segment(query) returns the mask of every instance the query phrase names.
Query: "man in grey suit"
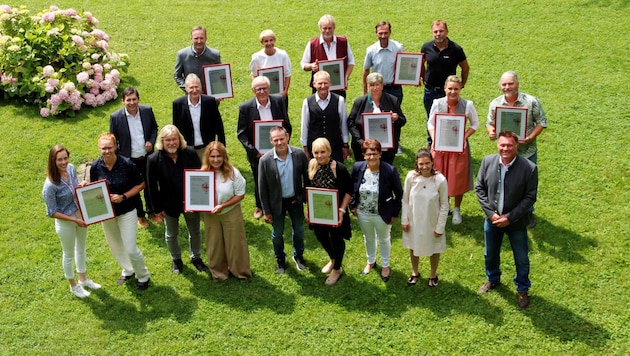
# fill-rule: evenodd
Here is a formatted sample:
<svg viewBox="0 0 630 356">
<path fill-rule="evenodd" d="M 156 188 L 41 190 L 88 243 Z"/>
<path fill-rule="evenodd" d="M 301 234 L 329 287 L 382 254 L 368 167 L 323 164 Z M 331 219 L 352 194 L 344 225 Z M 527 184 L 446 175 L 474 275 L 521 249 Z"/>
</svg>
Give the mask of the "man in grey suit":
<svg viewBox="0 0 630 356">
<path fill-rule="evenodd" d="M 512 248 L 516 270 L 516 275 L 514 279 L 518 295 L 517 307 L 526 308 L 529 304 L 528 291 L 531 285 L 529 278 L 528 238 L 527 234 L 528 216 L 528 210 L 534 203 L 537 197 L 538 175 L 537 166 L 528 159 L 517 156 L 518 142 L 518 136 L 513 131 L 504 131 L 499 134 L 498 141 L 498 153 L 484 157 L 479 170 L 475 189 L 481 206 L 486 216 L 484 227 L 485 248 L 484 253 L 487 280 L 479 289 L 478 293 L 485 293 L 499 285 L 501 276 L 500 263 L 501 246 L 504 234 L 508 236 Z"/>
<path fill-rule="evenodd" d="M 177 52 L 174 70 L 174 78 L 179 87 L 185 91 L 185 80 L 189 73 L 195 73 L 199 78 L 204 78 L 202 67 L 206 65 L 219 64 L 221 63 L 220 53 L 217 49 L 206 47 L 207 35 L 206 28 L 202 26 L 194 26 L 191 31 L 191 46 L 183 48 Z M 203 93 L 207 93 L 204 79 L 201 79 Z"/>
<path fill-rule="evenodd" d="M 257 183 L 259 160 L 263 154 L 255 147 L 254 136 L 254 121 L 258 121 L 283 120 L 282 124 L 290 136 L 292 131 L 292 127 L 282 97 L 278 95 L 269 95 L 270 86 L 270 82 L 268 78 L 264 76 L 260 76 L 253 79 L 252 84 L 252 91 L 255 97 L 243 103 L 239 107 L 239 112 L 237 128 L 237 137 L 242 144 L 246 151 L 254 179 L 256 206 L 253 216 L 257 219 L 261 218 L 263 214 L 260 203 L 258 181 Z M 263 139 L 267 140 L 267 136 Z"/>
<path fill-rule="evenodd" d="M 285 216 L 288 212 L 292 227 L 293 260 L 299 270 L 306 270 L 306 263 L 303 257 L 304 247 L 304 217 L 303 204 L 305 200 L 305 184 L 307 180 L 308 160 L 303 150 L 294 146 L 289 146 L 289 133 L 282 127 L 278 126 L 272 128 L 270 132 L 270 139 L 274 148 L 263 155 L 259 163 L 258 181 L 260 192 L 260 199 L 266 223 L 272 224 L 272 241 L 277 264 L 277 273 L 284 274 L 287 267 L 283 236 Z"/>
<path fill-rule="evenodd" d="M 128 87 L 123 90 L 122 101 L 124 107 L 111 114 L 109 131 L 116 137 L 118 144 L 117 152 L 121 155 L 130 158 L 142 174 L 146 183 L 146 164 L 148 155 L 152 153 L 158 131 L 158 126 L 152 108 L 149 106 L 139 104 L 140 100 L 138 90 L 133 87 Z M 146 228 L 148 224 L 140 195 L 135 195 L 136 207 L 139 225 Z M 144 195 L 148 214 L 152 215 L 150 197 L 145 188 Z"/>
</svg>

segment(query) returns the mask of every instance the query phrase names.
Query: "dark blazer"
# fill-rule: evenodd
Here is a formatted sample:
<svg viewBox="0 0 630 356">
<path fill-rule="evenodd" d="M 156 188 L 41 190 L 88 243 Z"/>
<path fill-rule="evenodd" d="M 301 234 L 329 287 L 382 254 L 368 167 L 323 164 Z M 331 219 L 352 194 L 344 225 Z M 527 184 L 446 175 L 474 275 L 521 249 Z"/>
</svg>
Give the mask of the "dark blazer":
<svg viewBox="0 0 630 356">
<path fill-rule="evenodd" d="M 200 99 L 201 103 L 201 112 L 200 129 L 203 142 L 202 145 L 204 146 L 215 140 L 219 141 L 225 145 L 226 143 L 223 122 L 218 107 L 217 103 L 213 97 L 202 94 Z M 194 138 L 194 130 L 188 104 L 188 94 L 173 101 L 173 108 L 172 112 L 173 118 L 173 123 L 180 131 L 189 145 L 191 146 L 195 145 Z"/>
<path fill-rule="evenodd" d="M 536 165 L 527 159 L 517 156 L 513 164 L 510 166 L 505 175 L 503 213 L 507 218 L 510 223 L 504 230 L 511 231 L 525 228 L 529 222 L 528 213 L 529 208 L 534 204 L 537 198 L 538 173 Z M 485 156 L 482 162 L 478 173 L 475 189 L 480 204 L 485 214 L 488 219 L 496 213 L 498 214 L 498 205 L 500 177 L 500 156 L 496 154 Z"/>
<path fill-rule="evenodd" d="M 116 137 L 118 145 L 117 151 L 121 155 L 130 158 L 131 156 L 131 137 L 124 107 L 110 115 L 110 124 L 109 131 Z M 150 142 L 154 146 L 157 137 L 158 127 L 152 108 L 146 105 L 139 105 L 138 108 L 143 128 L 145 142 Z M 153 151 L 147 153 L 148 156 Z"/>
<path fill-rule="evenodd" d="M 275 150 L 270 150 L 260 158 L 258 180 L 262 209 L 265 215 L 271 214 L 276 216 L 282 214 L 282 190 L 279 175 L 274 157 Z M 299 203 L 305 203 L 305 185 L 308 179 L 308 160 L 302 148 L 290 146 L 293 163 L 293 171 L 295 198 Z"/>
<path fill-rule="evenodd" d="M 168 215 L 174 217 L 178 216 L 183 212 L 184 200 L 184 191 L 175 191 L 170 179 L 171 172 L 169 171 L 166 160 L 172 160 L 165 150 L 159 150 L 150 155 L 147 160 L 147 168 L 146 172 L 147 182 L 147 189 L 151 198 L 152 210 L 157 213 L 164 211 Z M 189 146 L 185 149 L 179 151 L 177 160 L 181 160 L 183 169 L 199 169 L 202 165 L 193 147 Z"/>
<path fill-rule="evenodd" d="M 378 211 L 383 221 L 389 224 L 391 220 L 399 215 L 402 205 L 402 186 L 399 175 L 395 167 L 385 162 L 381 161 L 380 163 Z M 350 209 L 354 209 L 358 207 L 359 201 L 359 190 L 367 165 L 367 161 L 361 161 L 354 164 L 351 176 L 353 181 L 353 195 L 350 204 Z"/>
<path fill-rule="evenodd" d="M 353 136 L 352 141 L 353 151 L 357 152 L 361 152 L 360 147 L 364 140 L 363 133 L 363 122 L 362 113 L 373 113 L 373 108 L 368 99 L 368 95 L 365 95 L 355 100 L 351 111 L 347 121 L 349 133 Z M 401 129 L 406 123 L 406 118 L 401 109 L 397 98 L 390 94 L 383 92 L 381 99 L 380 108 L 382 112 L 394 112 L 398 114 L 399 118 L 394 123 L 394 141 L 395 145 L 394 150 L 397 150 L 400 138 Z"/>
<path fill-rule="evenodd" d="M 237 136 L 247 153 L 247 158 L 249 162 L 253 162 L 257 161 L 258 150 L 254 147 L 254 126 L 253 121 L 260 120 L 259 114 L 255 97 L 239 105 L 239 113 L 237 127 Z M 284 102 L 281 96 L 277 95 L 270 95 L 269 97 L 272 116 L 274 120 L 284 120 L 284 127 L 291 136 L 292 128 Z M 260 139 L 269 140 L 268 136 Z"/>
</svg>

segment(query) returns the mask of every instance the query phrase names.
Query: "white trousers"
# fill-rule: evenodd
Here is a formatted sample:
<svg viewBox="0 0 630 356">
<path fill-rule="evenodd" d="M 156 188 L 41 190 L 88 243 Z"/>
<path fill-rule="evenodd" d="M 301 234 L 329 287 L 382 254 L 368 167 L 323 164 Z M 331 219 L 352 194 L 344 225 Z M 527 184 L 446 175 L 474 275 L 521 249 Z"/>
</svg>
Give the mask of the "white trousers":
<svg viewBox="0 0 630 356">
<path fill-rule="evenodd" d="M 142 252 L 138 248 L 136 243 L 137 233 L 137 218 L 136 209 L 112 219 L 102 222 L 103 231 L 111 252 L 113 256 L 123 269 L 122 276 L 130 276 L 134 273 L 139 282 L 145 282 L 149 279 L 150 274 L 146 266 Z"/>
<path fill-rule="evenodd" d="M 379 214 L 368 214 L 358 211 L 357 216 L 360 227 L 364 236 L 364 242 L 366 250 L 367 262 L 368 264 L 372 264 L 376 262 L 376 258 L 377 238 L 380 245 L 381 261 L 382 267 L 389 267 L 389 262 L 391 250 L 391 230 L 392 226 L 385 223 Z"/>
<path fill-rule="evenodd" d="M 70 221 L 59 219 L 55 219 L 55 230 L 59 237 L 62 247 L 62 263 L 64 274 L 66 279 L 74 279 L 73 261 L 76 261 L 76 268 L 78 273 L 86 273 L 86 250 L 87 228 L 80 227 L 75 223 Z"/>
</svg>

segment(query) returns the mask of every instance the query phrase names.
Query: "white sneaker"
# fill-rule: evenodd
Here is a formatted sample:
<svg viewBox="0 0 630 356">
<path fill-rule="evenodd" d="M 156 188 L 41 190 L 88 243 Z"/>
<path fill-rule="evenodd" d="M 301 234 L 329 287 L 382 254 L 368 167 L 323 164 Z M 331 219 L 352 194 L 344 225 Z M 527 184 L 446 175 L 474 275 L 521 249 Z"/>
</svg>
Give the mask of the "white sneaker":
<svg viewBox="0 0 630 356">
<path fill-rule="evenodd" d="M 452 223 L 455 225 L 461 224 L 462 220 L 462 217 L 460 212 L 460 208 L 456 208 L 458 207 L 454 208 L 452 215 Z"/>
<path fill-rule="evenodd" d="M 86 287 L 93 290 L 97 290 L 101 288 L 101 285 L 92 281 L 91 279 L 88 279 L 84 281 L 79 281 L 79 285 L 81 285 L 85 290 L 85 286 Z"/>
<path fill-rule="evenodd" d="M 88 291 L 84 290 L 82 286 L 79 284 L 70 287 L 71 292 L 77 297 L 80 298 L 84 298 L 89 296 L 90 294 Z"/>
</svg>

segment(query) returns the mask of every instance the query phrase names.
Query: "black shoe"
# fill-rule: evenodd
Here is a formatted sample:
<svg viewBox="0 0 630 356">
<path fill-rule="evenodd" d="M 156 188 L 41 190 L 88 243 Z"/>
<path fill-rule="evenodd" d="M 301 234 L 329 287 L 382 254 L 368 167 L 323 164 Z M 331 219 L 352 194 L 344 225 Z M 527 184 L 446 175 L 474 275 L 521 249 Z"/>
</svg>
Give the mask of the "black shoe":
<svg viewBox="0 0 630 356">
<path fill-rule="evenodd" d="M 120 286 L 124 284 L 126 282 L 131 279 L 135 276 L 135 274 L 131 274 L 133 275 L 127 276 L 121 275 L 117 281 L 117 285 Z"/>
<path fill-rule="evenodd" d="M 191 263 L 196 267 L 198 271 L 203 272 L 207 272 L 208 270 L 208 269 L 207 265 L 205 265 L 201 258 L 193 258 L 192 260 L 191 258 Z"/>
<path fill-rule="evenodd" d="M 537 222 L 535 217 L 532 212 L 528 214 L 529 221 L 527 227 L 530 228 L 534 228 L 537 224 Z"/>
<path fill-rule="evenodd" d="M 276 272 L 279 274 L 284 274 L 287 268 L 287 264 L 285 260 L 283 259 L 277 259 L 277 261 Z"/>
<path fill-rule="evenodd" d="M 303 257 L 302 255 L 295 255 L 297 256 L 293 256 L 293 260 L 295 263 L 298 270 L 302 271 L 307 269 L 306 262 Z"/>
<path fill-rule="evenodd" d="M 174 259 L 172 263 L 172 272 L 175 274 L 181 274 L 183 271 L 183 261 L 180 259 Z"/>
<path fill-rule="evenodd" d="M 143 282 L 137 281 L 137 289 L 142 291 L 148 289 L 150 280 L 149 278 L 146 282 Z"/>
</svg>

